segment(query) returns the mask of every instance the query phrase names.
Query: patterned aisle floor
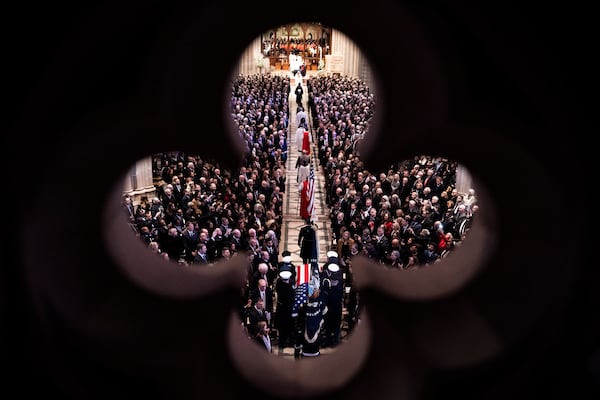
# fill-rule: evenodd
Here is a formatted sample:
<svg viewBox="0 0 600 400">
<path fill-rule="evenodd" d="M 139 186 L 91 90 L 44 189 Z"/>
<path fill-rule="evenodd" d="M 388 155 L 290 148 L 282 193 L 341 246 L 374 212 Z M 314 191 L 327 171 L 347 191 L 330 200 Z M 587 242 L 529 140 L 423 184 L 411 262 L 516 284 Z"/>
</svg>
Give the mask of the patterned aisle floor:
<svg viewBox="0 0 600 400">
<path fill-rule="evenodd" d="M 283 207 L 283 223 L 279 251 L 280 255 L 284 250 L 290 251 L 293 263 L 296 265 L 302 262 L 300 255 L 300 248 L 297 243 L 300 230 L 305 225 L 305 221 L 300 217 L 300 197 L 299 186 L 297 182 L 297 170 L 295 166 L 299 153 L 295 138 L 296 128 L 296 112 L 297 106 L 294 92 L 300 76 L 291 79 L 290 95 L 289 100 L 290 110 L 288 136 L 288 156 L 286 168 L 286 190 Z M 325 178 L 316 158 L 317 150 L 315 133 L 313 127 L 309 126 L 313 141 L 311 148 L 311 161 L 315 174 L 315 198 L 316 216 L 314 220 L 317 230 L 317 234 L 319 257 L 320 270 L 326 261 L 326 252 L 330 250 L 331 238 L 330 222 L 328 214 L 329 210 L 325 202 Z M 308 73 L 302 81 L 304 93 L 302 104 L 309 117 L 309 123 L 313 122 L 307 104 L 308 94 L 306 81 L 312 75 Z M 285 347 L 282 352 L 282 356 L 293 358 L 294 349 L 290 347 Z M 320 349 L 321 354 L 327 354 L 332 352 L 336 349 L 324 347 Z M 274 345 L 273 353 L 279 355 L 279 349 Z M 290 75 L 290 71 L 280 71 Z"/>
<path fill-rule="evenodd" d="M 286 193 L 284 197 L 284 203 L 282 235 L 279 248 L 280 253 L 287 249 L 292 255 L 292 262 L 296 264 L 301 262 L 300 251 L 298 244 L 298 236 L 301 228 L 305 225 L 305 221 L 300 217 L 300 204 L 299 187 L 297 181 L 297 171 L 295 167 L 299 152 L 295 141 L 296 123 L 296 98 L 294 92 L 300 78 L 299 74 L 291 79 L 290 98 L 289 96 L 290 111 L 288 135 L 288 156 L 286 168 Z M 316 158 L 317 150 L 315 131 L 311 125 L 309 129 L 312 136 L 311 159 L 315 174 L 315 198 L 316 216 L 313 221 L 317 227 L 317 235 L 320 267 L 326 262 L 326 252 L 330 249 L 331 241 L 329 211 L 325 201 L 325 178 Z M 302 103 L 304 110 L 309 113 L 307 102 L 307 91 L 306 80 L 311 78 L 309 74 L 301 80 L 304 91 Z M 308 121 L 313 122 L 309 114 Z"/>
</svg>

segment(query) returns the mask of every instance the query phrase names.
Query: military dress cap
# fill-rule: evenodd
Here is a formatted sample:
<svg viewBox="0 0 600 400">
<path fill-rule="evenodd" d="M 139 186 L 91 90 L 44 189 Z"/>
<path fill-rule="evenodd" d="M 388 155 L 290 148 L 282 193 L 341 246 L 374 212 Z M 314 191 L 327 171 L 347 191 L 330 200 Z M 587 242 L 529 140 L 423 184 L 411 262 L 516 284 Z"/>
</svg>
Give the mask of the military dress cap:
<svg viewBox="0 0 600 400">
<path fill-rule="evenodd" d="M 285 280 L 290 279 L 291 275 L 292 277 L 292 272 L 285 270 L 281 270 L 279 274 L 280 277 Z"/>
<path fill-rule="evenodd" d="M 285 263 L 280 267 L 279 272 L 279 276 L 283 279 L 289 279 L 292 275 L 292 267 L 290 263 Z"/>
<path fill-rule="evenodd" d="M 327 265 L 327 269 L 331 272 L 338 272 L 340 269 L 338 264 L 334 263 L 331 263 Z"/>
</svg>

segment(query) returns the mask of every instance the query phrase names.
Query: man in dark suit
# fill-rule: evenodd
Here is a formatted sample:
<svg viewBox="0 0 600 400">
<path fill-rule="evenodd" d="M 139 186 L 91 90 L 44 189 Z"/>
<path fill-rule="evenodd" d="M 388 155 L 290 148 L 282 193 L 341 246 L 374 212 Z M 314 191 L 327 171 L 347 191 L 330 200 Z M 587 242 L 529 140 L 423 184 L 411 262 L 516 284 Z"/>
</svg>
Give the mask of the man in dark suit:
<svg viewBox="0 0 600 400">
<path fill-rule="evenodd" d="M 168 229 L 168 234 L 165 239 L 163 243 L 161 243 L 161 249 L 163 253 L 167 253 L 169 260 L 173 261 L 178 262 L 183 254 L 184 250 L 182 239 L 179 233 L 176 228 L 172 227 Z"/>
<path fill-rule="evenodd" d="M 250 296 L 254 301 L 259 298 L 263 301 L 264 311 L 269 312 L 267 320 L 270 320 L 270 313 L 272 313 L 274 309 L 274 293 L 272 288 L 268 284 L 266 280 L 261 278 L 257 281 L 256 286 L 252 287 L 250 292 Z"/>
<path fill-rule="evenodd" d="M 198 243 L 196 253 L 193 259 L 192 265 L 193 264 L 209 264 L 211 261 L 207 252 L 208 250 L 207 245 L 204 243 Z"/>
<path fill-rule="evenodd" d="M 302 259 L 305 263 L 317 258 L 316 228 L 312 221 L 310 221 L 300 229 L 298 240 L 298 245 L 300 248 L 300 255 Z"/>
<path fill-rule="evenodd" d="M 278 250 L 273 242 L 273 239 L 270 237 L 266 237 L 261 250 L 264 252 L 265 250 L 269 254 L 268 258 L 269 262 L 269 266 L 273 268 L 278 265 L 279 254 Z M 275 271 L 269 275 L 271 275 L 270 283 L 272 283 L 276 276 Z"/>
<path fill-rule="evenodd" d="M 260 297 L 257 297 L 252 300 L 253 305 L 248 311 L 249 324 L 248 325 L 248 333 L 250 337 L 254 337 L 257 333 L 256 329 L 258 321 L 266 321 L 268 326 L 270 317 L 271 316 L 267 317 L 267 313 L 265 309 L 264 302 Z"/>
<path fill-rule="evenodd" d="M 181 236 L 182 242 L 185 252 L 184 257 L 186 262 L 190 263 L 193 261 L 196 254 L 197 246 L 199 243 L 199 233 L 195 231 L 195 227 L 193 222 L 188 222 L 186 225 L 186 229 L 182 232 Z"/>
</svg>

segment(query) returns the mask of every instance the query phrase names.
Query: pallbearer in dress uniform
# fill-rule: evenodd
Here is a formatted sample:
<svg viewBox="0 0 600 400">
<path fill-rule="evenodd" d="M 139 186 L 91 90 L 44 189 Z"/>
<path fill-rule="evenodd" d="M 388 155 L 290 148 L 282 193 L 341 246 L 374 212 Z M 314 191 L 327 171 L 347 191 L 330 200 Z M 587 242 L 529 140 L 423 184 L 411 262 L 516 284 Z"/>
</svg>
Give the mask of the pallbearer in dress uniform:
<svg viewBox="0 0 600 400">
<path fill-rule="evenodd" d="M 277 295 L 277 304 L 275 316 L 275 326 L 278 332 L 278 347 L 280 351 L 285 347 L 293 345 L 292 337 L 294 328 L 294 321 L 292 314 L 294 302 L 295 277 L 295 267 L 291 262 L 291 256 L 287 255 L 283 257 L 283 261 L 279 268 L 279 276 L 275 284 L 275 291 Z"/>
<path fill-rule="evenodd" d="M 327 313 L 327 309 L 324 296 L 318 287 L 313 287 L 313 285 L 309 285 L 308 294 L 308 301 L 302 310 L 304 323 L 302 347 L 301 352 L 301 357 L 316 357 L 320 355 L 321 339 L 321 330 L 324 321 L 323 318 Z"/>
<path fill-rule="evenodd" d="M 323 344 L 324 348 L 329 346 L 334 347 L 338 345 L 341 339 L 341 329 L 344 289 L 344 284 L 343 275 L 338 264 L 338 255 L 334 250 L 327 252 L 327 260 L 322 271 L 320 284 L 321 292 L 323 293 L 327 308 L 327 312 L 324 317 L 324 333 L 325 339 Z"/>
</svg>

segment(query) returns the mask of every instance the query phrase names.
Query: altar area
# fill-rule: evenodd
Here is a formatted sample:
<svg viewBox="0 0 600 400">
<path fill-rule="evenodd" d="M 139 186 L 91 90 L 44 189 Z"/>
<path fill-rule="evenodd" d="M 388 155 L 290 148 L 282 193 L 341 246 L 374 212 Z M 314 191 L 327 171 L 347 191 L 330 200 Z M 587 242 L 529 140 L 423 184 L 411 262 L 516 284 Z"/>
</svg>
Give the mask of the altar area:
<svg viewBox="0 0 600 400">
<path fill-rule="evenodd" d="M 287 57 L 289 57 L 289 70 L 293 72 L 294 71 L 299 71 L 301 64 L 302 66 L 303 61 L 302 56 L 298 55 L 291 54 Z"/>
<path fill-rule="evenodd" d="M 272 75 L 286 76 L 290 77 L 290 84 L 293 88 L 300 82 L 304 85 L 309 78 L 320 76 L 327 76 L 336 75 L 336 73 L 328 70 L 326 67 L 320 70 L 317 68 L 318 64 L 315 64 L 315 68 L 307 69 L 306 74 L 303 78 L 299 71 L 294 75 L 288 64 L 288 68 L 280 69 L 272 67 L 264 72 L 266 72 Z M 326 65 L 323 63 L 324 67 Z"/>
</svg>

